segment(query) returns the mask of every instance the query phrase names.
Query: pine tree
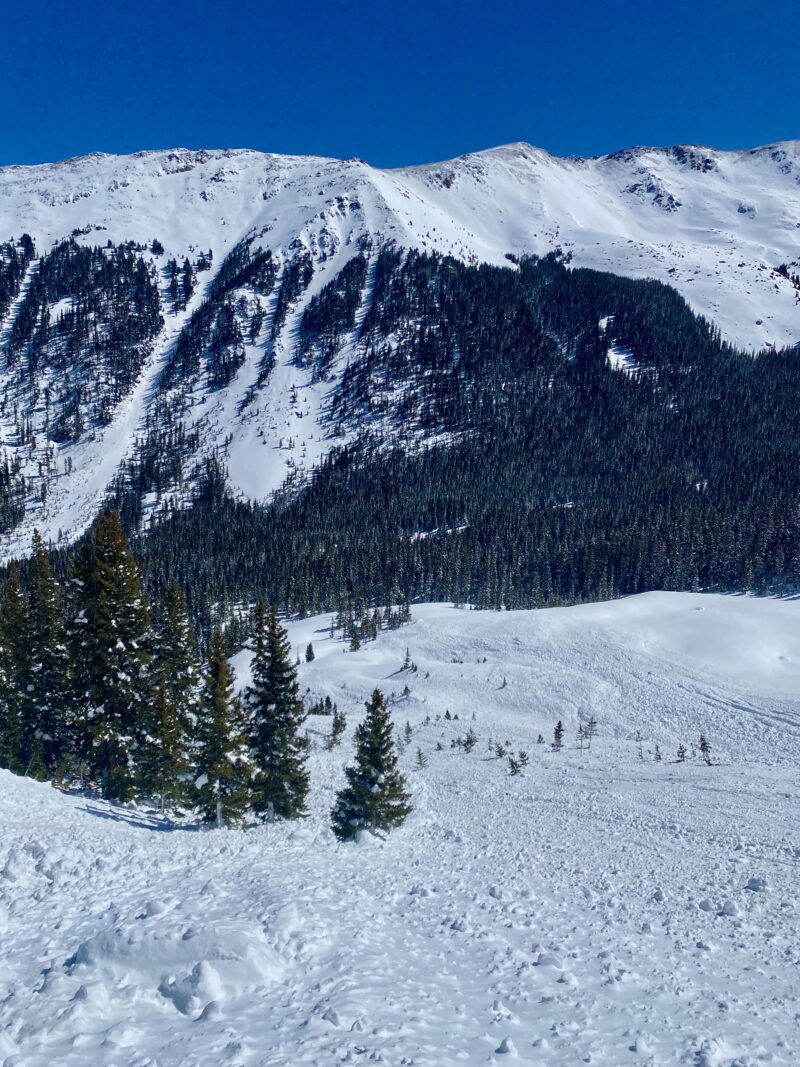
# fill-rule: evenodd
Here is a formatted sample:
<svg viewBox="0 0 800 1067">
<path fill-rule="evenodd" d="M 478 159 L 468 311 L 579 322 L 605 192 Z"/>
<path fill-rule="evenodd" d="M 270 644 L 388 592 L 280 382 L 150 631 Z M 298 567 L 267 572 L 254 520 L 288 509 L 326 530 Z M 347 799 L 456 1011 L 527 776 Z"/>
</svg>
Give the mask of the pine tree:
<svg viewBox="0 0 800 1067">
<path fill-rule="evenodd" d="M 9 567 L 3 606 L 2 647 L 2 672 L 4 683 L 2 698 L 3 728 L 2 751 L 3 765 L 18 773 L 25 773 L 27 768 L 22 751 L 21 733 L 22 693 L 27 671 L 26 654 L 27 614 L 24 595 L 19 578 L 17 563 L 12 562 Z"/>
<path fill-rule="evenodd" d="M 677 751 L 677 762 L 684 762 L 686 758 L 686 750 L 684 744 L 679 744 Z"/>
<path fill-rule="evenodd" d="M 339 712 L 337 706 L 334 707 L 331 724 L 331 732 L 325 742 L 325 749 L 330 750 L 339 745 L 343 734 L 346 728 L 346 718 L 344 714 Z"/>
<path fill-rule="evenodd" d="M 588 741 L 588 746 L 591 750 L 591 744 L 593 739 L 596 735 L 597 729 L 597 723 L 595 717 L 591 716 L 585 728 L 585 735 Z"/>
<path fill-rule="evenodd" d="M 305 656 L 305 662 L 309 663 L 313 662 L 315 658 L 315 655 L 312 643 L 309 643 L 306 649 Z"/>
<path fill-rule="evenodd" d="M 162 686 L 187 743 L 193 729 L 199 696 L 200 672 L 195 636 L 189 620 L 185 599 L 177 583 L 173 580 L 169 584 L 157 617 L 152 643 L 152 671 L 154 684 Z"/>
<path fill-rule="evenodd" d="M 177 707 L 163 682 L 156 685 L 150 731 L 146 739 L 137 766 L 138 790 L 146 797 L 158 797 L 161 812 L 168 810 L 179 804 L 185 793 L 184 780 L 190 766 L 186 750 L 186 739 Z"/>
<path fill-rule="evenodd" d="M 554 730 L 553 748 L 557 750 L 561 749 L 563 742 L 563 726 L 561 721 L 559 720 Z"/>
<path fill-rule="evenodd" d="M 711 756 L 711 747 L 704 735 L 701 735 L 699 745 L 699 750 L 704 761 L 709 767 L 712 763 Z"/>
<path fill-rule="evenodd" d="M 255 810 L 264 818 L 296 818 L 305 816 L 309 781 L 305 765 L 307 742 L 298 734 L 306 716 L 303 703 L 298 694 L 297 670 L 291 659 L 291 647 L 285 630 L 281 627 L 274 609 L 268 613 L 263 601 L 259 601 L 254 612 L 252 682 L 245 691 L 243 701 L 248 722 L 249 738 L 254 765 L 253 788 Z"/>
<path fill-rule="evenodd" d="M 131 553 L 117 511 L 101 515 L 96 525 L 93 553 L 81 559 L 79 627 L 84 631 L 80 653 L 81 667 L 86 670 L 85 713 L 92 742 L 90 762 L 101 781 L 104 797 L 125 801 L 132 795 L 134 780 L 133 762 L 137 745 L 142 739 L 151 705 L 147 639 L 150 621 L 148 604 L 141 591 L 138 566 Z"/>
<path fill-rule="evenodd" d="M 21 696 L 20 762 L 30 766 L 37 762 L 42 773 L 52 773 L 66 759 L 69 736 L 66 718 L 66 709 L 70 668 L 63 616 L 62 591 L 52 573 L 47 551 L 38 532 L 34 530 L 32 562 L 27 582 L 27 622 L 25 635 L 26 681 Z"/>
<path fill-rule="evenodd" d="M 331 818 L 333 831 L 340 840 L 354 839 L 360 831 L 387 831 L 401 824 L 410 812 L 409 796 L 405 789 L 405 781 L 398 768 L 391 719 L 383 693 L 376 688 L 366 706 L 366 717 L 356 730 L 356 745 L 355 764 L 346 770 L 348 785 L 338 793 Z"/>
<path fill-rule="evenodd" d="M 241 705 L 234 695 L 234 680 L 225 652 L 224 636 L 218 627 L 213 635 L 198 708 L 196 776 L 195 782 L 197 802 L 203 821 L 218 827 L 242 822 L 248 806 L 246 746 Z"/>
</svg>

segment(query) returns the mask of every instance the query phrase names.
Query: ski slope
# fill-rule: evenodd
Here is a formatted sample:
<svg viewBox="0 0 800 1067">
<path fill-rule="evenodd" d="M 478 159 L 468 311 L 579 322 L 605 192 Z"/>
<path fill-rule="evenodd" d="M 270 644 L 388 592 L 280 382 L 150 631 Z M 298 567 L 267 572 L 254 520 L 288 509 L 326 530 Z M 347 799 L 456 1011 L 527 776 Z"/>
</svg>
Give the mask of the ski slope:
<svg viewBox="0 0 800 1067">
<path fill-rule="evenodd" d="M 429 1067 L 453 1064 L 740 1067 L 796 1064 L 800 1059 L 799 826 L 800 806 L 800 603 L 740 597 L 654 593 L 611 603 L 532 612 L 480 613 L 438 605 L 415 607 L 413 623 L 351 653 L 329 635 L 329 617 L 302 620 L 289 628 L 297 652 L 313 641 L 317 659 L 300 669 L 302 688 L 333 698 L 349 717 L 346 742 L 334 752 L 312 751 L 312 815 L 304 822 L 230 832 L 169 825 L 150 812 L 59 792 L 0 772 L 0 1003 L 0 1063 L 6 1067 L 337 1064 L 362 1062 Z M 404 827 L 385 839 L 340 846 L 327 828 L 327 815 L 351 750 L 352 730 L 374 685 L 395 693 L 394 720 L 414 733 L 401 758 L 416 808 Z M 531 755 L 525 774 L 515 777 L 488 749 L 489 738 Z M 599 728 L 590 752 L 575 747 L 578 718 L 594 715 Z M 562 752 L 535 743 L 540 731 L 549 740 L 559 717 L 566 733 Z M 702 731 L 712 744 L 713 767 L 690 757 Z M 471 726 L 480 739 L 470 753 L 449 744 Z M 311 717 L 307 726 L 316 741 L 328 729 L 328 719 Z M 247 653 L 234 659 L 240 682 L 247 678 Z M 674 763 L 678 743 L 690 750 L 687 763 Z M 407 648 L 417 671 L 401 671 Z M 414 766 L 417 747 L 428 759 L 423 770 Z"/>
</svg>

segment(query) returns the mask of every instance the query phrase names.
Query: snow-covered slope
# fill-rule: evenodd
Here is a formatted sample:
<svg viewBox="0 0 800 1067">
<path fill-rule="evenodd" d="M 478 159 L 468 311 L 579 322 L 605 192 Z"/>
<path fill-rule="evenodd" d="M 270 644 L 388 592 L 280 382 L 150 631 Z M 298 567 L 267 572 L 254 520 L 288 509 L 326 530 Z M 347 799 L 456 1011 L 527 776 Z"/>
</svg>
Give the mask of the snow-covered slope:
<svg viewBox="0 0 800 1067">
<path fill-rule="evenodd" d="M 0 1062 L 9 1067 L 212 1064 L 254 1065 L 359 1062 L 429 1065 L 518 1062 L 543 1067 L 682 1064 L 711 1067 L 797 1064 L 800 1053 L 798 924 L 800 697 L 799 603 L 660 592 L 606 604 L 533 612 L 479 613 L 438 606 L 416 607 L 412 624 L 350 654 L 328 636 L 328 618 L 307 619 L 290 627 L 298 652 L 312 639 L 317 659 L 301 668 L 302 685 L 336 700 L 350 723 L 343 748 L 312 751 L 312 815 L 306 822 L 235 832 L 169 826 L 154 814 L 71 795 L 0 772 L 0 1003 Z M 414 813 L 387 841 L 338 846 L 326 821 L 365 698 L 375 684 L 396 695 L 394 722 L 413 731 L 401 760 L 413 793 Z M 490 739 L 531 755 L 527 770 L 515 778 L 487 746 Z M 575 746 L 576 728 L 593 714 L 599 729 L 590 752 Z M 563 752 L 536 743 L 561 718 L 566 731 Z M 711 742 L 715 764 L 708 768 L 692 753 L 703 731 Z M 471 753 L 450 744 L 471 727 L 480 739 Z M 327 731 L 329 719 L 313 717 L 308 725 L 315 739 Z M 400 671 L 407 647 L 417 671 Z M 679 742 L 689 750 L 686 763 L 674 762 Z M 240 682 L 247 676 L 247 657 L 237 658 Z M 415 767 L 418 748 L 428 764 Z"/>
<path fill-rule="evenodd" d="M 330 447 L 321 415 L 326 397 L 349 358 L 346 338 L 327 381 L 315 381 L 295 359 L 298 327 L 310 300 L 360 251 L 372 265 L 384 243 L 454 255 L 465 261 L 511 265 L 506 257 L 562 249 L 574 263 L 637 277 L 656 277 L 678 288 L 694 309 L 718 323 L 724 337 L 749 350 L 800 343 L 800 291 L 776 268 L 785 264 L 795 276 L 800 268 L 800 141 L 789 141 L 744 152 L 723 152 L 705 148 L 633 149 L 594 159 L 558 158 L 525 144 L 510 145 L 427 166 L 380 171 L 361 161 L 279 156 L 248 151 L 162 151 L 123 156 L 95 154 L 55 164 L 0 168 L 0 242 L 27 231 L 34 238 L 39 256 L 72 234 L 84 245 L 136 243 L 161 285 L 165 323 L 141 372 L 136 389 L 120 403 L 109 425 L 69 445 L 44 444 L 49 419 L 39 395 L 19 395 L 19 382 L 6 370 L 0 374 L 0 389 L 15 413 L 30 408 L 34 445 L 17 450 L 30 483 L 46 469 L 59 471 L 46 492 L 27 500 L 28 518 L 2 546 L 5 557 L 26 550 L 34 523 L 52 540 L 69 539 L 90 521 L 113 475 L 140 435 L 162 371 L 191 313 L 202 305 L 227 254 L 244 240 L 250 249 L 269 249 L 280 276 L 304 255 L 312 266 L 311 281 L 294 294 L 274 338 L 269 329 L 276 299 L 245 294 L 250 314 L 259 304 L 266 325 L 245 344 L 243 365 L 222 389 L 186 387 L 184 419 L 201 434 L 204 449 L 224 448 L 233 486 L 249 497 L 266 498 L 287 476 L 310 468 Z M 201 275 L 188 309 L 176 311 L 166 299 L 165 262 L 211 251 L 214 269 Z M 0 324 L 0 345 L 8 335 L 19 301 Z M 267 349 L 276 366 L 266 383 L 261 369 Z M 357 319 L 361 321 L 372 297 L 366 283 Z M 161 256 L 146 251 L 155 238 L 165 247 Z M 13 445 L 11 429 L 4 427 L 4 445 Z M 38 266 L 32 262 L 22 293 Z M 65 308 L 50 307 L 51 320 Z"/>
<path fill-rule="evenodd" d="M 772 278 L 771 267 L 800 261 L 800 141 L 788 141 L 747 151 L 724 152 L 702 147 L 636 148 L 593 159 L 555 157 L 524 143 L 508 145 L 438 164 L 384 171 L 355 160 L 279 156 L 248 151 L 144 152 L 131 156 L 88 155 L 56 164 L 0 168 L 0 238 L 26 231 L 43 247 L 89 225 L 101 239 L 149 241 L 155 236 L 174 252 L 211 247 L 218 258 L 248 233 L 261 230 L 264 244 L 283 249 L 296 240 L 327 256 L 363 234 L 477 261 L 504 263 L 506 254 L 545 253 L 557 247 L 574 252 L 574 263 L 638 277 L 655 277 L 675 285 L 695 310 L 717 321 L 726 337 L 738 345 L 755 348 L 800 342 L 797 293 L 786 279 Z"/>
</svg>

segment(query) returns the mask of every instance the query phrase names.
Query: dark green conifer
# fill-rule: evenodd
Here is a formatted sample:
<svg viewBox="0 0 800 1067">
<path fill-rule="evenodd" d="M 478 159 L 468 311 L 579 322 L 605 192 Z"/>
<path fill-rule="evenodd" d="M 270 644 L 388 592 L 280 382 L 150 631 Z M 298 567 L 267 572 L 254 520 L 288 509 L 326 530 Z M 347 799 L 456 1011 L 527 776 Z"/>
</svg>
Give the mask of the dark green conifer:
<svg viewBox="0 0 800 1067">
<path fill-rule="evenodd" d="M 27 682 L 27 609 L 16 562 L 12 562 L 9 567 L 4 596 L 3 611 L 2 671 L 5 682 L 3 698 L 4 736 L 3 748 L 6 767 L 18 773 L 25 774 L 29 763 L 23 752 L 24 747 L 22 736 L 23 695 Z"/>
<path fill-rule="evenodd" d="M 147 639 L 150 621 L 148 604 L 141 591 L 139 570 L 129 547 L 117 512 L 102 514 L 97 522 L 92 549 L 84 552 L 78 562 L 78 612 L 76 627 L 81 632 L 78 669 L 85 671 L 86 688 L 83 692 L 83 716 L 91 738 L 90 766 L 100 779 L 104 796 L 124 801 L 132 795 L 134 781 L 133 764 L 137 745 L 141 743 L 147 723 L 151 692 Z"/>
<path fill-rule="evenodd" d="M 163 687 L 165 697 L 170 703 L 183 734 L 188 736 L 192 731 L 199 696 L 200 670 L 194 633 L 189 619 L 184 596 L 174 579 L 168 587 L 158 613 L 152 641 L 152 672 L 155 684 Z"/>
<path fill-rule="evenodd" d="M 304 705 L 299 696 L 296 667 L 291 658 L 291 648 L 286 632 L 279 623 L 274 609 L 268 613 L 263 601 L 259 601 L 254 612 L 252 682 L 245 691 L 243 701 L 248 722 L 250 744 L 254 767 L 252 786 L 256 811 L 264 818 L 297 818 L 305 815 L 309 781 L 305 763 L 307 746 L 299 731 L 305 719 Z"/>
<path fill-rule="evenodd" d="M 62 591 L 52 572 L 47 551 L 38 531 L 34 531 L 32 560 L 27 582 L 27 624 L 25 630 L 25 683 L 21 695 L 20 761 L 33 770 L 35 763 L 40 774 L 52 773 L 65 759 L 70 738 L 66 716 L 70 664 L 64 624 Z"/>
<path fill-rule="evenodd" d="M 333 833 L 341 840 L 354 839 L 360 831 L 389 831 L 403 822 L 411 810 L 403 776 L 399 770 L 390 715 L 383 692 L 375 688 L 371 700 L 366 703 L 366 717 L 356 730 L 355 764 L 346 770 L 348 785 L 338 793 L 331 817 Z"/>
<path fill-rule="evenodd" d="M 162 681 L 156 686 L 150 720 L 150 728 L 137 763 L 137 774 L 139 790 L 143 796 L 157 798 L 161 811 L 169 810 L 179 805 L 186 793 L 185 780 L 190 767 L 186 750 L 186 738 L 177 707 Z"/>
<path fill-rule="evenodd" d="M 220 629 L 216 629 L 213 635 L 198 708 L 196 776 L 195 785 L 197 804 L 203 821 L 218 827 L 243 822 L 248 806 L 246 749 L 241 704 L 234 696 L 234 678 L 226 656 L 224 638 Z"/>
<path fill-rule="evenodd" d="M 563 744 L 563 726 L 561 721 L 559 720 L 556 725 L 554 732 L 553 748 L 557 750 L 561 749 Z"/>
</svg>

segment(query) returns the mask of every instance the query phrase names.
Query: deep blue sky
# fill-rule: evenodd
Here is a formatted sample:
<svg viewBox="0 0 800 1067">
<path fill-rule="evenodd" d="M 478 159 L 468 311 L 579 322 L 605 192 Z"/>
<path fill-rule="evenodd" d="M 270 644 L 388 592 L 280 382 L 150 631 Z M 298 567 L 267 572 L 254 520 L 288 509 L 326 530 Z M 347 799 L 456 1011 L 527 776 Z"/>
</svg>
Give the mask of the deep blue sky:
<svg viewBox="0 0 800 1067">
<path fill-rule="evenodd" d="M 770 0 L 769 5 L 732 0 L 673 0 L 669 3 L 626 0 L 430 0 L 424 3 L 407 0 L 281 0 L 194 0 L 0 0 L 0 164 L 43 162 L 95 150 L 118 152 L 170 147 L 249 147 L 273 151 L 361 157 L 382 166 L 435 160 L 510 141 L 525 140 L 559 154 L 596 154 L 635 144 L 703 143 L 732 148 L 800 137 L 800 0 Z"/>
</svg>

